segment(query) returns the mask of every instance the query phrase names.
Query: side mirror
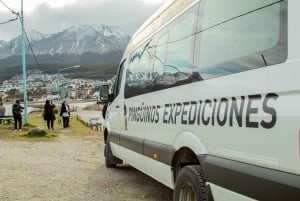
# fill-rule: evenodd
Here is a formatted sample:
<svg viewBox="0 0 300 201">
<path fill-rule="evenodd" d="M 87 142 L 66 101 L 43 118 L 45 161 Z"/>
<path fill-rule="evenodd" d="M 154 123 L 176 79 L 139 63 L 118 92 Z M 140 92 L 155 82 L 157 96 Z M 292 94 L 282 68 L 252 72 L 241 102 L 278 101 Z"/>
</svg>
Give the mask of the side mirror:
<svg viewBox="0 0 300 201">
<path fill-rule="evenodd" d="M 107 103 L 109 100 L 109 86 L 107 85 L 102 85 L 100 91 L 100 102 L 105 103 Z"/>
</svg>

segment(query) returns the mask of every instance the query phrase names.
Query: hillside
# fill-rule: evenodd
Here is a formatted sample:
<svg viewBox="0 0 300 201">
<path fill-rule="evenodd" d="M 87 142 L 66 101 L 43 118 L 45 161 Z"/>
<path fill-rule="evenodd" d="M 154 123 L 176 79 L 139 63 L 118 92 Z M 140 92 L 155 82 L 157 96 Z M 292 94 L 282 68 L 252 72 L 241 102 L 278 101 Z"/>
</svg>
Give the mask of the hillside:
<svg viewBox="0 0 300 201">
<path fill-rule="evenodd" d="M 58 69 L 75 65 L 81 65 L 81 68 L 77 70 L 83 78 L 103 79 L 112 77 L 115 73 L 123 52 L 130 38 L 130 36 L 117 27 L 102 25 L 82 25 L 77 27 L 73 27 L 54 34 L 48 35 L 33 31 L 28 32 L 28 37 L 38 63 L 36 61 L 29 48 L 28 43 L 26 49 L 26 58 L 27 68 L 32 69 L 36 69 L 37 68 L 45 72 L 49 72 L 56 73 Z M 0 81 L 22 71 L 21 46 L 20 36 L 8 41 L 0 41 Z"/>
<path fill-rule="evenodd" d="M 95 79 L 104 80 L 112 78 L 115 74 L 117 70 L 118 66 L 118 64 L 114 63 L 109 63 L 105 64 L 82 64 L 80 67 L 75 69 L 77 70 L 71 69 L 65 72 L 69 76 L 67 77 L 76 78 L 80 78 Z M 68 65 L 62 64 L 41 64 L 40 67 L 29 65 L 27 66 L 27 70 L 32 69 L 38 69 L 44 72 L 45 73 L 52 74 L 56 74 L 59 69 L 70 66 L 73 66 L 73 64 Z M 5 80 L 7 80 L 17 74 L 22 74 L 22 66 L 16 66 L 12 67 L 0 68 L 0 83 Z"/>
</svg>

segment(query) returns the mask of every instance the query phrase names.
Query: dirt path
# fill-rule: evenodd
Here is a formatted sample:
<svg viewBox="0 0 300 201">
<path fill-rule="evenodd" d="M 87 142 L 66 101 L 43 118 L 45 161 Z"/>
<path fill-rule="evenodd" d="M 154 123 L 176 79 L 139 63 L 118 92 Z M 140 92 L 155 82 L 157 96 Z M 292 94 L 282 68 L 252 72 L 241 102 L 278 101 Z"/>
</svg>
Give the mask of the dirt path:
<svg viewBox="0 0 300 201">
<path fill-rule="evenodd" d="M 56 138 L 49 141 L 24 140 L 20 141 L 5 139 L 0 139 L 0 201 L 7 201 L 97 201 L 139 201 L 143 200 L 152 201 L 165 201 L 172 200 L 172 191 L 144 174 L 126 165 L 115 169 L 106 169 L 104 162 L 103 149 L 104 147 L 102 134 L 97 135 L 79 136 L 71 136 L 65 133 Z"/>
</svg>

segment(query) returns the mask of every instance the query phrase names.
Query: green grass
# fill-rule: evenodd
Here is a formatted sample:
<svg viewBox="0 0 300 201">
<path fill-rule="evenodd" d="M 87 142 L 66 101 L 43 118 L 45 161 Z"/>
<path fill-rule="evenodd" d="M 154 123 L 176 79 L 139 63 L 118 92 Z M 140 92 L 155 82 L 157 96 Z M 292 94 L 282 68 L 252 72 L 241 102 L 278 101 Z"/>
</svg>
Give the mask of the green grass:
<svg viewBox="0 0 300 201">
<path fill-rule="evenodd" d="M 0 125 L 0 139 L 3 138 L 20 139 L 20 137 L 24 139 L 28 138 L 33 139 L 51 139 L 57 137 L 61 134 L 73 136 L 84 136 L 89 135 L 100 134 L 100 132 L 92 130 L 79 121 L 78 121 L 76 116 L 71 116 L 70 119 L 70 126 L 72 127 L 67 128 L 63 128 L 62 121 L 58 124 L 58 119 L 55 120 L 54 126 L 55 130 L 49 130 L 47 129 L 47 125 L 42 116 L 41 113 L 33 113 L 28 116 L 28 123 L 27 125 L 23 125 L 22 131 L 20 132 L 14 132 L 14 125 L 12 124 Z M 33 134 L 31 134 L 28 132 L 37 127 L 43 130 L 39 133 Z M 24 121 L 24 116 L 23 118 L 23 123 Z"/>
</svg>

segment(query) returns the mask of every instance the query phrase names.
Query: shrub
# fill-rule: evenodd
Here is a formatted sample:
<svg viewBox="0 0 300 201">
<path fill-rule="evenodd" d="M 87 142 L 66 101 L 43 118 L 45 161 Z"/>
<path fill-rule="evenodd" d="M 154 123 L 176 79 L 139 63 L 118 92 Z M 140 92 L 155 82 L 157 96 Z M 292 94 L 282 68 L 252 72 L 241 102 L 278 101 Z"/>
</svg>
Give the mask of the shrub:
<svg viewBox="0 0 300 201">
<path fill-rule="evenodd" d="M 27 135 L 29 137 L 45 137 L 48 133 L 46 131 L 39 128 L 34 128 L 30 130 Z"/>
</svg>

